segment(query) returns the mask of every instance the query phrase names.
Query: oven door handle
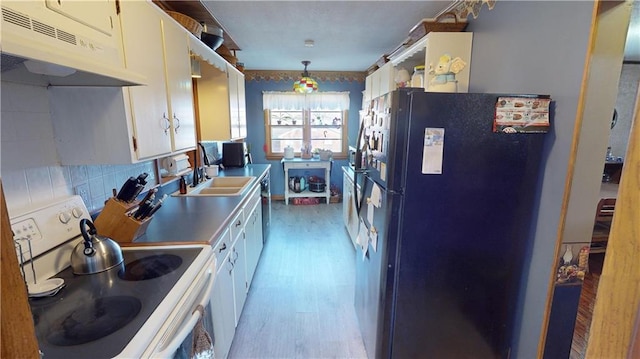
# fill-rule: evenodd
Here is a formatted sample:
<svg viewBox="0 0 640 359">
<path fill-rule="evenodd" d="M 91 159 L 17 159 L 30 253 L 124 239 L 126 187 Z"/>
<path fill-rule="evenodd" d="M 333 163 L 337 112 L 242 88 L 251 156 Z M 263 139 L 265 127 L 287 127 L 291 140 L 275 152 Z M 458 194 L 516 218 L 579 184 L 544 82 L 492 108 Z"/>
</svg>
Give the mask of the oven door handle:
<svg viewBox="0 0 640 359">
<path fill-rule="evenodd" d="M 182 343 L 188 335 L 192 332 L 203 313 L 200 309 L 200 307 L 205 308 L 210 300 L 213 287 L 215 280 L 214 276 L 216 275 L 215 260 L 209 270 L 207 275 L 208 277 L 208 283 L 202 298 L 194 308 L 190 318 L 185 323 L 182 328 L 175 333 L 172 340 L 167 345 L 166 344 L 163 351 L 153 354 L 153 358 L 167 358 L 172 356 L 173 354 Z"/>
</svg>

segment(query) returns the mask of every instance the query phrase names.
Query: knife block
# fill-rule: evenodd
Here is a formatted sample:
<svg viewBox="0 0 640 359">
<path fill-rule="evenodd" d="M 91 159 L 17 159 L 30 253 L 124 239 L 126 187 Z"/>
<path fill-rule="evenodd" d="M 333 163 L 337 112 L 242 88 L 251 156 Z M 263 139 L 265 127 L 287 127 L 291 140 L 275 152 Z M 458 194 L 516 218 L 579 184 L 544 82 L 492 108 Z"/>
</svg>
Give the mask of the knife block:
<svg viewBox="0 0 640 359">
<path fill-rule="evenodd" d="M 139 206 L 139 202 L 126 203 L 118 200 L 112 197 L 108 199 L 104 208 L 94 222 L 99 235 L 111 238 L 119 243 L 130 243 L 145 233 L 147 228 L 153 217 L 148 217 L 141 221 L 134 218 L 128 214 L 132 212 Z"/>
</svg>

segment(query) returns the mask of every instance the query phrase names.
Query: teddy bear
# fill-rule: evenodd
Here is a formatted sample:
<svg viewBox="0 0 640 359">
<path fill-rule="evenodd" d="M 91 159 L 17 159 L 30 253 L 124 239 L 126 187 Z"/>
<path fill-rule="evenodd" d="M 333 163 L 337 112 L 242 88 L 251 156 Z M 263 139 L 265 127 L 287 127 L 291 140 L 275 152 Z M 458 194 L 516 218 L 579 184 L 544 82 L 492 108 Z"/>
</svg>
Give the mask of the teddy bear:
<svg viewBox="0 0 640 359">
<path fill-rule="evenodd" d="M 459 57 L 453 58 L 448 54 L 444 54 L 439 59 L 438 65 L 434 67 L 433 64 L 429 64 L 429 69 L 428 73 L 434 77 L 429 81 L 426 92 L 457 92 L 457 82 L 455 75 L 461 71 L 467 64 Z"/>
</svg>

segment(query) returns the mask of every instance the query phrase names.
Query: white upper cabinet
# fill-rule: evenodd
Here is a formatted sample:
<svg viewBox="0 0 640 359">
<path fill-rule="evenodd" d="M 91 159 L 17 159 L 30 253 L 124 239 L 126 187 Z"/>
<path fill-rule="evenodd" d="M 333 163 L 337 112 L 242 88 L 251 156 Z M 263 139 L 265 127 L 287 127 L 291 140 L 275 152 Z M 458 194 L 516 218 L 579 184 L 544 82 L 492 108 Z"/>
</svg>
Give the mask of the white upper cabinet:
<svg viewBox="0 0 640 359">
<path fill-rule="evenodd" d="M 130 96 L 131 115 L 134 126 L 134 136 L 136 140 L 137 158 L 149 158 L 171 152 L 171 117 L 169 109 L 165 71 L 163 36 L 163 24 L 159 12 L 154 10 L 146 1 L 123 1 L 121 5 L 121 19 L 126 66 L 139 72 L 148 78 L 148 86 L 131 87 L 125 90 Z M 143 43 L 140 39 L 146 39 Z"/>
<path fill-rule="evenodd" d="M 205 61 L 200 61 L 202 77 L 197 80 L 197 101 L 199 134 L 201 140 L 210 141 L 224 141 L 245 138 L 247 133 L 246 126 L 246 108 L 244 75 L 229 63 L 224 72 Z"/>
<path fill-rule="evenodd" d="M 139 1 L 124 1 L 121 5 L 121 23 L 124 42 L 125 60 L 128 68 L 141 72 L 148 78 L 156 77 L 147 87 L 130 88 L 133 118 L 137 140 L 139 158 L 156 157 L 163 154 L 194 148 L 196 144 L 189 47 L 188 42 L 188 33 L 169 16 L 150 3 Z"/>
<path fill-rule="evenodd" d="M 164 55 L 167 80 L 167 95 L 171 117 L 172 133 L 172 151 L 179 151 L 194 148 L 196 144 L 195 119 L 193 103 L 193 95 L 190 60 L 190 54 L 188 42 L 188 33 L 172 19 L 163 13 Z"/>
<path fill-rule="evenodd" d="M 231 139 L 245 138 L 247 133 L 246 130 L 246 111 L 244 75 L 232 65 L 228 65 L 229 83 L 230 116 L 231 128 Z"/>
<path fill-rule="evenodd" d="M 370 99 L 374 99 L 395 90 L 394 75 L 394 68 L 391 62 L 387 62 L 387 63 L 368 76 L 365 82 L 366 96 Z"/>
<path fill-rule="evenodd" d="M 131 163 L 157 158 L 195 148 L 196 140 L 188 36 L 187 31 L 153 4 L 145 1 L 121 1 L 119 17 L 122 34 L 126 68 L 146 76 L 148 85 L 123 88 L 50 88 L 50 94 L 55 137 L 62 164 L 108 164 Z"/>
</svg>

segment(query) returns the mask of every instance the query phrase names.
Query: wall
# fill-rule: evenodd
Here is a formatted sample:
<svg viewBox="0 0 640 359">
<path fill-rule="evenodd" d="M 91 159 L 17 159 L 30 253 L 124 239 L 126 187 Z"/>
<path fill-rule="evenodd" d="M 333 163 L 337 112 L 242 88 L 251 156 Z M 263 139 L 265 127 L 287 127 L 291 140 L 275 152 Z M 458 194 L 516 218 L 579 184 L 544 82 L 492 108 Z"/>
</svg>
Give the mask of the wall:
<svg viewBox="0 0 640 359">
<path fill-rule="evenodd" d="M 478 18 L 470 22 L 467 31 L 474 31 L 470 84 L 470 92 L 501 92 L 550 94 L 555 102 L 552 129 L 545 137 L 544 157 L 546 161 L 540 172 L 540 185 L 537 189 L 539 212 L 533 215 L 535 226 L 531 229 L 534 240 L 529 249 L 527 268 L 524 278 L 516 328 L 520 328 L 516 336 L 512 353 L 518 358 L 533 358 L 537 356 L 538 343 L 543 322 L 562 206 L 564 188 L 570 154 L 590 28 L 593 2 L 579 1 L 538 2 L 534 1 L 499 1 L 491 12 L 484 9 Z"/>
<path fill-rule="evenodd" d="M 625 157 L 633 116 L 636 96 L 640 81 L 640 63 L 627 63 L 623 65 L 618 88 L 618 94 L 616 102 L 616 107 L 618 114 L 618 120 L 616 126 L 611 131 L 609 141 L 609 146 L 611 146 L 613 155 L 617 157 Z"/>
<path fill-rule="evenodd" d="M 265 139 L 264 116 L 262 98 L 263 91 L 292 91 L 293 81 L 281 80 L 247 79 L 245 86 L 247 113 L 247 141 L 251 146 L 251 150 L 254 163 L 271 163 L 271 195 L 284 196 L 284 174 L 279 160 L 266 160 L 264 149 Z M 350 145 L 355 145 L 358 130 L 359 118 L 359 111 L 362 105 L 362 92 L 364 88 L 364 82 L 348 81 L 318 81 L 319 91 L 350 91 L 350 105 L 348 123 L 348 136 Z M 331 175 L 331 183 L 336 185 L 341 191 L 342 185 L 342 174 L 341 167 L 347 164 L 347 160 L 334 160 Z"/>
<path fill-rule="evenodd" d="M 0 173 L 10 215 L 14 216 L 28 209 L 48 203 L 56 199 L 71 196 L 77 191 L 82 192 L 85 203 L 91 212 L 104 207 L 104 201 L 112 195 L 112 188 L 119 189 L 127 178 L 145 172 L 150 174 L 149 184 L 156 183 L 152 161 L 133 165 L 110 165 L 64 166 L 60 165 L 53 136 L 53 127 L 49 107 L 49 100 L 46 87 L 19 84 L 3 81 L 0 84 L 1 100 L 1 122 Z"/>
</svg>

